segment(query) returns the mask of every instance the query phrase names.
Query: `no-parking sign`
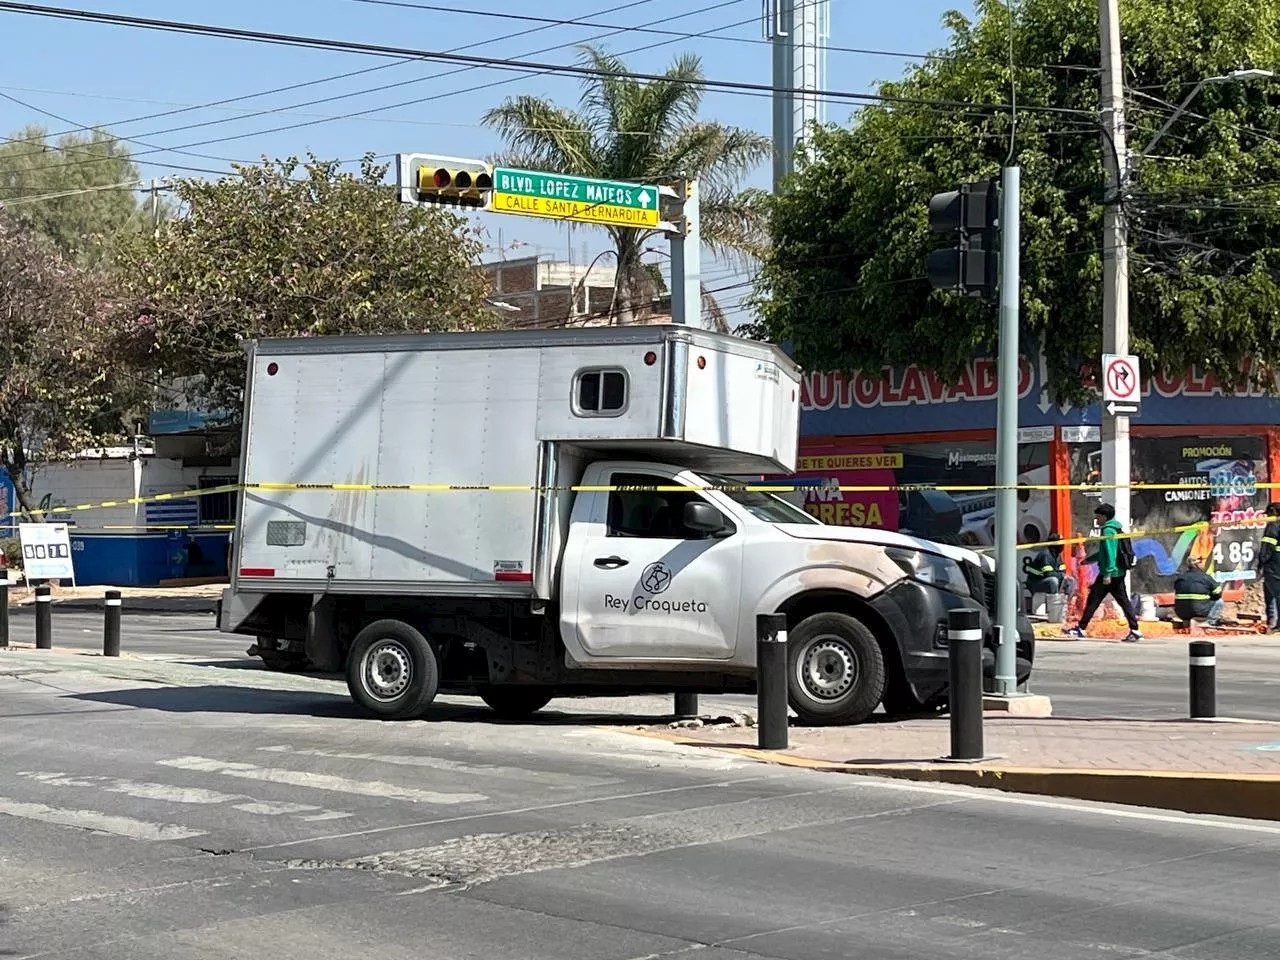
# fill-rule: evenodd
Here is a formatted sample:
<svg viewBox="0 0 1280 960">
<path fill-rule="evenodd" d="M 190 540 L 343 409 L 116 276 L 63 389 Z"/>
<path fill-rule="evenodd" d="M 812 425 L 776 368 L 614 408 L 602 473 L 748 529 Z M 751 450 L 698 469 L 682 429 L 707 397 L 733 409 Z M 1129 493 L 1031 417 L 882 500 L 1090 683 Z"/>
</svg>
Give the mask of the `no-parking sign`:
<svg viewBox="0 0 1280 960">
<path fill-rule="evenodd" d="M 1128 355 L 1103 354 L 1103 403 L 1137 407 L 1141 401 L 1139 357 Z"/>
</svg>

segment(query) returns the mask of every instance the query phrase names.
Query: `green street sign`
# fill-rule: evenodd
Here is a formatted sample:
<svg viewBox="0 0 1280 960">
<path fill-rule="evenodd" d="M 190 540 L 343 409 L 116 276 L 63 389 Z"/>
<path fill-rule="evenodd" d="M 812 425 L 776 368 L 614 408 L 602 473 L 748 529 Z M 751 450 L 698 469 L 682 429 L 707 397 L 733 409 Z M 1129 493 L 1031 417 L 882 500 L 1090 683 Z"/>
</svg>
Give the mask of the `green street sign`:
<svg viewBox="0 0 1280 960">
<path fill-rule="evenodd" d="M 625 227 L 652 228 L 659 225 L 658 187 L 639 184 L 500 167 L 494 167 L 490 210 L 503 213 Z"/>
</svg>

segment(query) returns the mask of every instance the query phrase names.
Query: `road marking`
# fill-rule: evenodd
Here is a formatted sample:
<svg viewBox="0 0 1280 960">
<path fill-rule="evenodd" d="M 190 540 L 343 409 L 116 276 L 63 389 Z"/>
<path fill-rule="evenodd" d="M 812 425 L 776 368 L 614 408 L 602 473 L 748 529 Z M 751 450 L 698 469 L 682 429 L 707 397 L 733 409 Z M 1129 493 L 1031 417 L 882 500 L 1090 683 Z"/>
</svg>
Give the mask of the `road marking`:
<svg viewBox="0 0 1280 960">
<path fill-rule="evenodd" d="M 103 814 L 97 811 L 54 808 L 43 804 L 22 802 L 0 796 L 0 814 L 26 819 L 106 833 L 128 838 L 147 841 L 175 841 L 204 835 L 204 831 L 196 830 L 181 825 L 150 822 L 124 816 Z"/>
<path fill-rule="evenodd" d="M 289 745 L 272 745 L 258 748 L 259 751 L 296 756 L 363 761 L 400 766 L 423 768 L 482 776 L 551 781 L 561 783 L 566 787 L 606 786 L 620 782 L 617 778 L 592 777 L 499 765 L 474 764 L 437 757 L 409 754 L 390 755 L 367 752 L 352 752 L 293 747 Z"/>
<path fill-rule="evenodd" d="M 18 775 L 46 785 L 94 789 L 131 796 L 135 798 L 182 804 L 231 804 L 233 808 L 248 813 L 269 816 L 307 814 L 299 819 L 308 820 L 324 820 L 341 819 L 351 816 L 349 812 L 327 810 L 315 805 L 282 802 L 260 801 L 244 794 L 231 794 L 203 788 L 189 787 L 100 776 L 76 776 L 60 772 L 19 771 Z"/>
<path fill-rule="evenodd" d="M 450 805 L 483 801 L 488 799 L 487 795 L 472 793 L 447 793 L 404 787 L 381 781 L 359 781 L 337 776 L 276 768 L 264 768 L 245 763 L 220 760 L 196 756 L 188 756 L 157 761 L 159 765 L 185 770 L 212 773 L 224 776 L 342 793 L 439 805 Z"/>
</svg>

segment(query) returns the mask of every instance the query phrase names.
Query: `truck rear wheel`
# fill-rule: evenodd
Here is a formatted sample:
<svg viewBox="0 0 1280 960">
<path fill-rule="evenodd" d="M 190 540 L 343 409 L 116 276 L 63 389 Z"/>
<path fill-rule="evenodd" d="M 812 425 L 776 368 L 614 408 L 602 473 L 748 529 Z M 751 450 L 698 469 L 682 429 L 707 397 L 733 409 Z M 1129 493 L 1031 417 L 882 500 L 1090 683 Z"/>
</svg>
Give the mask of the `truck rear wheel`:
<svg viewBox="0 0 1280 960">
<path fill-rule="evenodd" d="M 425 637 L 412 626 L 397 620 L 381 620 L 366 626 L 356 637 L 349 652 L 346 671 L 347 684 L 353 699 L 370 712 L 384 719 L 411 719 L 421 715 L 434 699 L 438 690 L 439 668 L 435 652 Z"/>
<path fill-rule="evenodd" d="M 788 652 L 788 686 L 790 703 L 802 723 L 813 725 L 857 724 L 866 720 L 880 703 L 884 694 L 886 679 L 884 656 L 873 633 L 855 617 L 839 613 L 823 613 L 808 617 L 789 633 Z"/>
<path fill-rule="evenodd" d="M 486 685 L 478 689 L 479 695 L 484 702 L 501 717 L 505 719 L 522 719 L 536 712 L 548 704 L 553 697 L 553 693 L 538 687 L 493 685 Z"/>
</svg>

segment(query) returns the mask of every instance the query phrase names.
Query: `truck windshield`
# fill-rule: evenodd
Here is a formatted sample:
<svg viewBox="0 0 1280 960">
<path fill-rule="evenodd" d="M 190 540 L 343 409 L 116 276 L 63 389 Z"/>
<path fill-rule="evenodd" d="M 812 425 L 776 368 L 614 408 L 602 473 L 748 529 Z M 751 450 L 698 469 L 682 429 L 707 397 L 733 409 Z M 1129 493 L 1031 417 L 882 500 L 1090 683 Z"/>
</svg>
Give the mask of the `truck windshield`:
<svg viewBox="0 0 1280 960">
<path fill-rule="evenodd" d="M 783 523 L 820 524 L 818 520 L 800 508 L 772 493 L 742 488 L 752 485 L 761 485 L 761 481 L 738 479 L 715 475 L 701 474 L 704 480 L 751 513 L 756 518 L 766 522 Z"/>
</svg>

